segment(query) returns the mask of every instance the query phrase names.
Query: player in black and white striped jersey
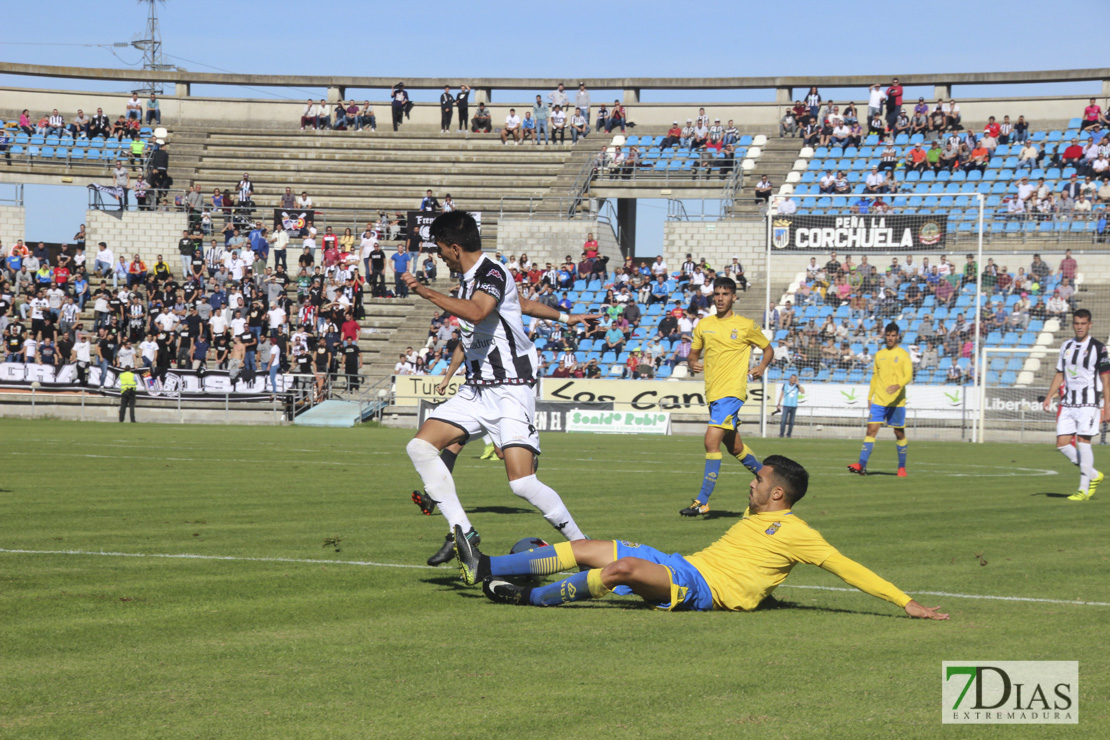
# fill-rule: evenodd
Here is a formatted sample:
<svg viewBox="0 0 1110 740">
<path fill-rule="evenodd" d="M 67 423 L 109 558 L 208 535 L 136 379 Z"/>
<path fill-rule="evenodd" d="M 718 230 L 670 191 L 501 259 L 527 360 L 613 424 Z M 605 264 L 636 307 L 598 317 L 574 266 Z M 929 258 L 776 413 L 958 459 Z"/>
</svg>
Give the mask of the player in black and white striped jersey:
<svg viewBox="0 0 1110 740">
<path fill-rule="evenodd" d="M 1091 439 L 1099 430 L 1101 423 L 1110 420 L 1110 406 L 1107 402 L 1107 389 L 1110 384 L 1110 355 L 1105 345 L 1089 335 L 1093 317 L 1088 309 L 1078 309 L 1073 314 L 1074 338 L 1065 342 L 1061 348 L 1054 378 L 1044 402 L 1045 411 L 1050 411 L 1051 401 L 1062 388 L 1057 421 L 1057 449 L 1080 469 L 1080 482 L 1078 491 L 1070 496 L 1069 500 L 1081 501 L 1090 500 L 1105 474 L 1095 469 Z M 1070 446 L 1073 435 L 1076 439 L 1075 447 Z"/>
<path fill-rule="evenodd" d="M 557 493 L 537 479 L 534 468 L 541 448 L 534 424 L 535 398 L 533 390 L 538 374 L 537 353 L 523 326 L 523 314 L 573 325 L 592 317 L 571 315 L 519 296 L 516 285 L 507 268 L 481 251 L 481 237 L 474 218 L 462 210 L 437 216 L 429 231 L 450 271 L 463 275 L 458 297 L 444 295 L 418 282 L 410 272 L 401 277 L 414 293 L 461 320 L 462 340 L 445 375 L 450 378 L 462 363 L 467 379 L 452 399 L 435 409 L 405 448 L 424 484 L 425 495 L 438 505 L 450 528 L 443 547 L 427 561 L 432 566 L 454 558 L 453 528 L 457 525 L 476 543 L 479 539 L 459 501 L 453 479 L 439 452 L 448 446 L 466 441 L 471 436 L 488 433 L 503 455 L 510 486 L 513 492 L 540 510 L 546 520 L 569 540 L 585 538 Z"/>
</svg>

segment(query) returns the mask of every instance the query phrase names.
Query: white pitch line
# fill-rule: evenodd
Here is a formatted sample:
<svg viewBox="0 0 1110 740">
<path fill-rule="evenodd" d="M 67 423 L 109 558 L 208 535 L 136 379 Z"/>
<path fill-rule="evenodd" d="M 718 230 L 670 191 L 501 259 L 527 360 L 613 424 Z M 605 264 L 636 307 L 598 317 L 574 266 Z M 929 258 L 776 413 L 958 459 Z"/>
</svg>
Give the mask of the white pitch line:
<svg viewBox="0 0 1110 740">
<path fill-rule="evenodd" d="M 132 553 L 101 551 L 63 550 L 37 550 L 0 548 L 0 553 L 21 554 L 101 556 L 120 557 L 227 561 L 266 562 L 335 565 L 348 565 L 392 568 L 437 570 L 437 566 L 386 563 L 367 561 L 332 560 L 267 557 L 251 557 L 184 554 Z M 1095 606 L 1110 607 L 1110 602 L 1075 601 L 1040 598 L 965 594 L 935 591 L 912 591 L 916 594 L 954 598 L 981 600 L 989 600 L 1083 606 Z M 806 585 L 783 584 L 783 587 L 800 589 L 855 593 L 861 593 L 858 589 L 838 587 Z"/>
<path fill-rule="evenodd" d="M 983 600 L 993 600 L 1023 602 L 1045 603 L 1067 605 L 1078 605 L 1110 607 L 1110 602 L 1073 601 L 1028 597 L 1019 597 L 984 595 L 974 595 L 934 591 L 911 591 L 915 594 L 938 596 L 952 598 L 961 598 Z M 784 587 L 802 589 L 847 592 L 859 592 L 858 589 L 850 588 L 787 584 L 783 584 Z"/>
<path fill-rule="evenodd" d="M 316 564 L 333 564 L 414 569 L 436 569 L 436 566 L 385 563 L 369 561 L 328 560 L 268 557 L 252 557 L 181 554 L 133 553 L 102 551 L 58 550 L 42 551 L 36 550 L 0 548 L 0 553 L 58 555 L 108 556 L 117 557 L 179 559 L 289 563 Z"/>
</svg>

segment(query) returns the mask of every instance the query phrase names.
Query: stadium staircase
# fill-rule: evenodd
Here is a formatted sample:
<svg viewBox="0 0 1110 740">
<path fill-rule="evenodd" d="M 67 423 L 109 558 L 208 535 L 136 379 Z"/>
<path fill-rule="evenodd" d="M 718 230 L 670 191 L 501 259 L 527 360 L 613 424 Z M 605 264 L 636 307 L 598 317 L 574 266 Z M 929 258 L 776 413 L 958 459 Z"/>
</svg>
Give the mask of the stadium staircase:
<svg viewBox="0 0 1110 740">
<path fill-rule="evenodd" d="M 733 217 L 740 219 L 757 219 L 763 217 L 762 209 L 766 206 L 755 201 L 755 186 L 763 174 L 768 175 L 776 193 L 781 185 L 785 183 L 788 175 L 798 157 L 800 140 L 792 138 L 779 138 L 768 135 L 766 144 L 762 148 L 762 152 L 756 162 L 756 168 L 745 172 L 743 186 L 736 196 L 732 210 Z"/>
<path fill-rule="evenodd" d="M 171 143 L 171 173 L 178 188 L 199 184 L 206 197 L 216 188 L 233 190 L 245 171 L 255 184 L 255 203 L 264 207 L 277 205 L 287 186 L 296 194 L 307 190 L 321 214 L 318 218 L 340 235 L 345 227 L 359 229 L 383 211 L 391 214 L 417 208 L 427 188 L 442 202 L 447 193 L 460 208 L 483 213 L 483 234 L 494 238 L 503 196 L 506 215 L 528 213 L 530 197 L 534 208 L 544 196 L 570 190 L 587 152 L 571 145 L 504 145 L 492 134 L 459 134 L 333 131 L 309 132 L 243 128 L 207 128 L 180 126 L 173 129 Z"/>
</svg>

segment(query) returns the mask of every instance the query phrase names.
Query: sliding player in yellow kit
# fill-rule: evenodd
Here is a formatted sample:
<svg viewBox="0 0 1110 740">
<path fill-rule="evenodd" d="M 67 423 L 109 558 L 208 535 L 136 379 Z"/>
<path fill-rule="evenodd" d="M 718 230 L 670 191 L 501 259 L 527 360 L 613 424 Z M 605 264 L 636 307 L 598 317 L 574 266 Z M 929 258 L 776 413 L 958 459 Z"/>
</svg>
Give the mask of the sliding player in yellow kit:
<svg viewBox="0 0 1110 740">
<path fill-rule="evenodd" d="M 599 598 L 611 593 L 638 595 L 658 610 L 715 610 L 752 611 L 785 580 L 795 565 L 802 563 L 819 566 L 866 593 L 896 604 L 912 617 L 939 620 L 949 619 L 938 607 L 925 607 L 862 565 L 844 556 L 791 510 L 808 490 L 808 472 L 794 461 L 776 454 L 765 459 L 749 486 L 748 512 L 715 543 L 690 557 L 665 553 L 644 545 L 622 541 L 577 540 L 504 556 L 485 556 L 466 538 L 460 526 L 455 527 L 457 555 L 464 582 L 471 586 L 481 581 L 485 595 L 494 602 L 520 605 L 553 606 L 586 599 Z M 538 587 L 519 586 L 505 577 L 520 575 L 546 575 L 578 568 L 586 569 L 561 581 Z"/>
<path fill-rule="evenodd" d="M 866 475 L 867 464 L 879 429 L 884 425 L 892 428 L 896 439 L 898 459 L 897 477 L 907 477 L 906 463 L 908 442 L 904 433 L 905 421 L 906 389 L 913 377 L 912 361 L 908 352 L 898 345 L 900 340 L 900 329 L 896 323 L 890 322 L 884 330 L 885 347 L 875 354 L 873 371 L 869 392 L 870 414 L 865 437 L 858 462 L 848 466 L 848 470 L 859 475 Z"/>
<path fill-rule="evenodd" d="M 701 319 L 695 327 L 688 365 L 693 373 L 705 371 L 706 400 L 709 405 L 710 417 L 705 436 L 705 466 L 701 489 L 690 505 L 680 510 L 680 515 L 690 517 L 709 513 L 708 501 L 715 487 L 721 466 L 722 445 L 752 473 L 759 472 L 760 462 L 739 436 L 739 413 L 747 397 L 747 378 L 760 379 L 773 360 L 774 351 L 758 326 L 751 320 L 733 313 L 732 306 L 736 296 L 736 284 L 731 278 L 716 278 L 713 297 L 716 314 Z M 757 368 L 749 368 L 752 347 L 762 347 L 763 355 Z"/>
</svg>

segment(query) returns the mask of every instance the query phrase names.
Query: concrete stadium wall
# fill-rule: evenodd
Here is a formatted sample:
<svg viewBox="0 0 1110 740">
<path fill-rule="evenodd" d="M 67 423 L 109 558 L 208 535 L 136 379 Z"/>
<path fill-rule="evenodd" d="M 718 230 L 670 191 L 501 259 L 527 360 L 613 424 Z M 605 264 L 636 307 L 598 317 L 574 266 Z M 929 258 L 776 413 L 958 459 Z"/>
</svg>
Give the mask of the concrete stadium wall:
<svg viewBox="0 0 1110 740">
<path fill-rule="evenodd" d="M 137 252 L 152 270 L 157 254 L 162 254 L 175 274 L 180 272 L 180 261 L 177 246 L 183 230 L 187 228 L 188 222 L 186 213 L 176 213 L 129 211 L 110 211 L 88 210 L 86 214 L 87 250 L 90 261 L 95 259 L 96 245 L 102 241 L 109 245 L 118 259 L 121 255 L 129 258 Z"/>
<path fill-rule="evenodd" d="M 547 262 L 557 265 L 563 263 L 565 256 L 569 254 L 577 262 L 588 233 L 592 232 L 599 242 L 599 253 L 610 258 L 612 268 L 622 263 L 622 259 L 619 248 L 610 226 L 606 223 L 588 219 L 515 219 L 505 218 L 498 222 L 496 249 L 507 257 L 512 254 L 526 253 L 531 261 L 542 265 Z"/>
<path fill-rule="evenodd" d="M 290 130 L 297 127 L 305 102 L 228 98 L 164 96 L 160 98 L 163 124 L 172 131 L 174 124 Z M 724 123 L 731 118 L 741 130 L 770 133 L 777 131 L 777 123 L 783 112 L 783 104 L 775 102 L 759 103 L 628 103 L 629 119 L 638 127 L 651 132 L 664 132 L 672 121 L 695 117 L 700 106 L 712 117 L 720 117 Z M 1026 116 L 1035 128 L 1060 128 L 1071 118 L 1080 116 L 1089 98 L 1081 96 L 1048 96 L 1046 97 L 958 99 L 964 121 L 973 125 L 983 124 L 990 115 Z M 91 116 L 99 106 L 112 119 L 124 112 L 128 95 L 124 94 L 3 87 L 0 91 L 0 115 L 13 120 L 25 108 L 38 115 L 56 108 L 70 120 L 79 108 Z M 547 89 L 533 92 L 505 91 L 504 96 L 509 99 L 488 103 L 494 128 L 499 128 L 510 108 L 529 109 L 536 93 L 547 94 Z M 402 129 L 439 131 L 439 106 L 434 103 L 417 103 Z M 377 115 L 379 131 L 390 130 L 391 112 L 388 100 L 371 101 Z M 850 100 L 867 107 L 863 89 L 854 97 L 841 90 L 827 91 L 826 96 L 843 104 Z M 595 92 L 594 108 L 612 101 Z M 473 100 L 470 109 L 471 116 L 478 105 Z"/>
<path fill-rule="evenodd" d="M 702 222 L 690 221 L 669 221 L 664 224 L 663 255 L 666 263 L 675 270 L 685 261 L 686 254 L 692 254 L 695 259 L 703 259 L 715 269 L 720 269 L 731 263 L 733 255 L 738 257 L 745 270 L 745 274 L 751 282 L 761 281 L 765 272 L 766 226 L 764 221 L 737 220 L 733 221 Z"/>
<path fill-rule="evenodd" d="M 5 248 L 5 256 L 17 239 L 26 239 L 25 229 L 26 225 L 26 219 L 25 206 L 0 206 L 0 240 Z"/>
</svg>

